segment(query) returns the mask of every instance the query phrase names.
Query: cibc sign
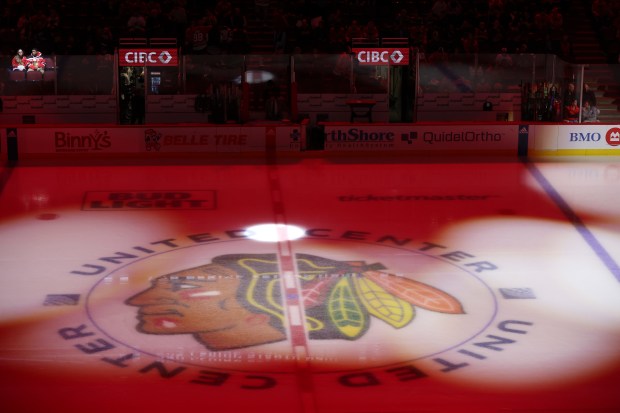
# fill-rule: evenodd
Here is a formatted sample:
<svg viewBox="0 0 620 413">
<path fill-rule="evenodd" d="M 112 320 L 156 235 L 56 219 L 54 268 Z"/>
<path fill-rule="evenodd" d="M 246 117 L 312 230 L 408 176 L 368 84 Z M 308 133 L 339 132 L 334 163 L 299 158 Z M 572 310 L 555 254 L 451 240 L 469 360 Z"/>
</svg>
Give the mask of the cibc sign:
<svg viewBox="0 0 620 413">
<path fill-rule="evenodd" d="M 352 50 L 361 65 L 409 65 L 409 52 L 408 48 L 355 48 Z"/>
<path fill-rule="evenodd" d="M 140 48 L 134 49 L 119 49 L 119 66 L 176 66 L 178 63 L 178 53 L 177 49 L 162 49 Z"/>
</svg>

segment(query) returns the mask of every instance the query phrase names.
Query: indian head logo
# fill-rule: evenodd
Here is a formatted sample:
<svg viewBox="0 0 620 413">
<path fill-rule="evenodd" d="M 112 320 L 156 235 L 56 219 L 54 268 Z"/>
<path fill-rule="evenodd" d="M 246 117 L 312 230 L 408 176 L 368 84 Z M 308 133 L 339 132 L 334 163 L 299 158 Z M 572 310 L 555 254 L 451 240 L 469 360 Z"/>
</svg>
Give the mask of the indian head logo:
<svg viewBox="0 0 620 413">
<path fill-rule="evenodd" d="M 276 254 L 228 254 L 214 257 L 210 263 L 153 278 L 150 286 L 127 299 L 124 303 L 137 308 L 137 331 L 144 334 L 157 335 L 189 335 L 209 350 L 214 351 L 244 348 L 287 340 L 286 308 Z M 390 273 L 381 263 L 367 264 L 361 261 L 337 261 L 309 254 L 297 254 L 295 258 L 300 286 L 301 301 L 305 310 L 304 324 L 310 340 L 338 339 L 351 341 L 362 338 L 372 323 L 384 323 L 394 329 L 401 329 L 413 324 L 418 308 L 448 315 L 465 314 L 464 309 L 459 300 L 443 291 L 430 285 Z"/>
</svg>

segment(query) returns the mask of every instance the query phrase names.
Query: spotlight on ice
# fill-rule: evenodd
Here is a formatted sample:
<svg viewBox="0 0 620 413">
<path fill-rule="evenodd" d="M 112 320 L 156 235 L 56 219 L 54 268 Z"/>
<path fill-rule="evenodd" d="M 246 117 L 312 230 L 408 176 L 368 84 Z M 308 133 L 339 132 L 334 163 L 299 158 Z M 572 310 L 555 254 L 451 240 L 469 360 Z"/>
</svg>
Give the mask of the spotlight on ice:
<svg viewBox="0 0 620 413">
<path fill-rule="evenodd" d="M 262 224 L 249 227 L 245 230 L 245 235 L 249 238 L 257 241 L 266 242 L 278 242 L 295 240 L 304 236 L 305 230 L 297 226 L 281 224 Z"/>
</svg>

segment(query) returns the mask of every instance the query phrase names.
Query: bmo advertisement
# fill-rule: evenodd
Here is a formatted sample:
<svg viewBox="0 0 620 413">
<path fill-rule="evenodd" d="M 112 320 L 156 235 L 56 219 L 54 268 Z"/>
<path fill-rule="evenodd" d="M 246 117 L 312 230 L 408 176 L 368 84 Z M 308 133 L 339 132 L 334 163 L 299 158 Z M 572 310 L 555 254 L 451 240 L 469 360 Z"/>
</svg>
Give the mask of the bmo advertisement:
<svg viewBox="0 0 620 413">
<path fill-rule="evenodd" d="M 409 52 L 408 48 L 354 48 L 352 50 L 356 58 L 360 65 L 389 66 L 405 66 L 409 64 Z"/>
<path fill-rule="evenodd" d="M 133 49 L 119 49 L 119 66 L 145 66 L 168 67 L 175 67 L 178 63 L 178 50 L 175 48 L 162 49 L 144 48 L 137 48 Z"/>
<path fill-rule="evenodd" d="M 530 125 L 530 153 L 538 155 L 620 155 L 620 125 L 609 124 L 583 123 L 585 124 L 553 125 Z"/>
</svg>

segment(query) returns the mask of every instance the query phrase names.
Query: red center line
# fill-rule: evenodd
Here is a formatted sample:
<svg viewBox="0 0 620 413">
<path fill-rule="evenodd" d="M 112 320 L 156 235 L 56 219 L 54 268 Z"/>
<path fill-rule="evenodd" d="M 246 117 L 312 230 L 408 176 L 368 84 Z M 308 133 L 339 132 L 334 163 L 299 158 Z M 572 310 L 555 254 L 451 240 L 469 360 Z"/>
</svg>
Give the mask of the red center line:
<svg viewBox="0 0 620 413">
<path fill-rule="evenodd" d="M 296 266 L 292 244 L 288 238 L 288 224 L 286 219 L 277 166 L 273 163 L 268 166 L 268 173 L 271 197 L 274 214 L 274 223 L 277 229 L 277 254 L 283 288 L 285 310 L 287 314 L 292 351 L 295 358 L 297 383 L 300 393 L 300 402 L 304 413 L 316 413 L 314 394 L 314 387 L 307 360 L 309 352 L 301 285 Z"/>
</svg>

